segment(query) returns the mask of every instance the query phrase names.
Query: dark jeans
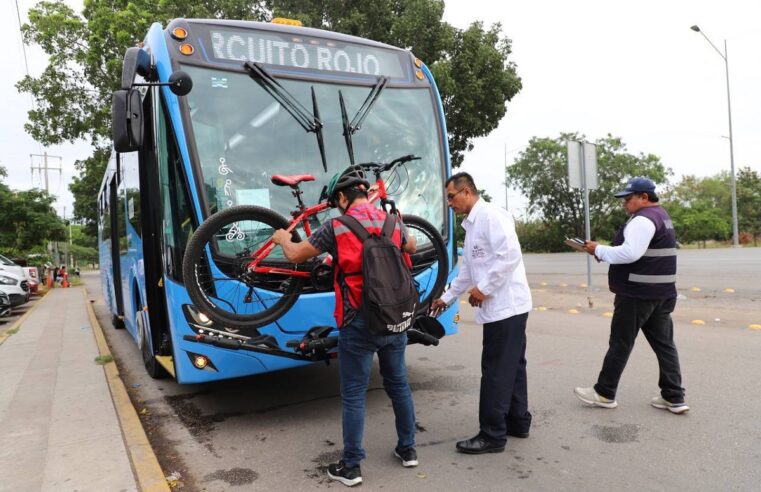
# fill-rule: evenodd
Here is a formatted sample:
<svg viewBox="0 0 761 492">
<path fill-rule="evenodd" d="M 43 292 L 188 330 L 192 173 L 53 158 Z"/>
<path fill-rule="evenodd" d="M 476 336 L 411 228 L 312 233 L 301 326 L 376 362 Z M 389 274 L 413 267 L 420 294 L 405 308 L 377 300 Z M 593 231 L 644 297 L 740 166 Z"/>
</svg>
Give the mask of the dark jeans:
<svg viewBox="0 0 761 492">
<path fill-rule="evenodd" d="M 526 324 L 529 313 L 526 313 L 483 325 L 482 374 L 480 392 L 479 415 L 480 433 L 491 441 L 502 443 L 506 442 L 508 429 L 511 433 L 521 433 L 528 432 L 531 424 L 531 415 L 528 410 L 527 397 L 527 378 L 525 353 L 526 347 Z"/>
<path fill-rule="evenodd" d="M 366 455 L 362 445 L 365 411 L 365 402 L 374 353 L 378 354 L 379 362 L 384 388 L 392 402 L 398 439 L 397 445 L 402 448 L 414 447 L 415 441 L 415 417 L 413 401 L 407 378 L 407 373 L 404 356 L 407 344 L 407 333 L 388 336 L 375 336 L 369 333 L 361 316 L 357 316 L 351 323 L 340 330 L 338 350 L 342 408 L 343 440 L 344 444 L 343 459 L 347 466 L 357 465 Z"/>
<path fill-rule="evenodd" d="M 681 386 L 681 374 L 677 350 L 673 340 L 673 323 L 671 317 L 677 299 L 653 300 L 645 300 L 616 295 L 614 302 L 614 314 L 612 319 L 609 346 L 597 383 L 594 388 L 597 393 L 606 398 L 615 399 L 618 384 L 640 329 L 643 333 L 656 355 L 659 366 L 659 384 L 662 398 L 673 403 L 684 402 L 684 390 Z"/>
</svg>

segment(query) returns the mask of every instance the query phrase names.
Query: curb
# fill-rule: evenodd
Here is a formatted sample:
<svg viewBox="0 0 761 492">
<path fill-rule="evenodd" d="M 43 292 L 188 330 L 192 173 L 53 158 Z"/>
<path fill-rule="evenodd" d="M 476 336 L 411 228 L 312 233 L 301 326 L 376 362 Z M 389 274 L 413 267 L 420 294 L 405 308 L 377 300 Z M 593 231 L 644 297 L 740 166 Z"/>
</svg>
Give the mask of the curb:
<svg viewBox="0 0 761 492">
<path fill-rule="evenodd" d="M 21 325 L 31 314 L 38 306 L 44 298 L 46 296 L 41 296 L 34 304 L 29 310 L 28 310 L 7 329 L 4 333 L 0 335 L 0 346 L 13 334 L 6 334 L 10 331 L 20 327 Z"/>
<path fill-rule="evenodd" d="M 106 378 L 111 394 L 113 403 L 119 420 L 122 433 L 136 480 L 141 491 L 148 492 L 169 492 L 170 488 L 146 435 L 135 409 L 132 404 L 123 382 L 120 377 L 116 364 L 112 362 L 103 365 Z M 83 288 L 83 295 L 88 315 L 101 356 L 111 355 L 101 326 L 96 317 L 85 288 Z"/>
</svg>

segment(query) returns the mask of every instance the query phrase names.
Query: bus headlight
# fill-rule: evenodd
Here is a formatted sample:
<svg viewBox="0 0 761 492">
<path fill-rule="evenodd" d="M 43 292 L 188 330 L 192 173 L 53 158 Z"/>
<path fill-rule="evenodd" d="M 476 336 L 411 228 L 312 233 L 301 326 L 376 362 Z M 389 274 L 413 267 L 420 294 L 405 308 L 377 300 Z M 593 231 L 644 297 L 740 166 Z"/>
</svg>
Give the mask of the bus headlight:
<svg viewBox="0 0 761 492">
<path fill-rule="evenodd" d="M 183 305 L 183 310 L 186 319 L 189 323 L 197 325 L 204 327 L 209 327 L 213 326 L 213 322 L 208 316 L 201 312 L 197 310 L 194 306 L 187 304 Z"/>
</svg>

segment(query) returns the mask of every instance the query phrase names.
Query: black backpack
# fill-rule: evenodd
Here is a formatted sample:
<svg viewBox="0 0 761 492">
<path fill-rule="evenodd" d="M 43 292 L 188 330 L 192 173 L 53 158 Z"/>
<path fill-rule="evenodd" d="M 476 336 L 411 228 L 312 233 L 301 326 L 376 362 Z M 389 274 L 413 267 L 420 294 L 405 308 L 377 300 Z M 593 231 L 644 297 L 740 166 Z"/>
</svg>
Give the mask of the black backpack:
<svg viewBox="0 0 761 492">
<path fill-rule="evenodd" d="M 410 270 L 405 263 L 400 249 L 392 240 L 396 219 L 395 215 L 388 214 L 383 225 L 381 235 L 372 234 L 356 219 L 349 215 L 342 215 L 336 219 L 345 225 L 362 243 L 362 266 L 363 286 L 359 309 L 371 333 L 375 335 L 389 335 L 402 333 L 412 327 L 419 298 Z"/>
</svg>

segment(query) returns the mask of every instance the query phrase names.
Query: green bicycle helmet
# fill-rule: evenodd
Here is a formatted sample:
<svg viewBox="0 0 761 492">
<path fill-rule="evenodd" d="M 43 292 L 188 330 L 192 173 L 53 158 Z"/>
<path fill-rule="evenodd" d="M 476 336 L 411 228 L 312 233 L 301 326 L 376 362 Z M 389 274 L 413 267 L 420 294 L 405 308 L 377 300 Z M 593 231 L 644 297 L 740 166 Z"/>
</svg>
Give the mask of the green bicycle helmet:
<svg viewBox="0 0 761 492">
<path fill-rule="evenodd" d="M 331 179 L 328 185 L 327 190 L 328 203 L 335 208 L 336 205 L 336 197 L 338 192 L 355 185 L 363 185 L 366 189 L 370 187 L 370 184 L 362 167 L 358 165 L 348 166 L 343 172 L 334 175 Z"/>
</svg>

